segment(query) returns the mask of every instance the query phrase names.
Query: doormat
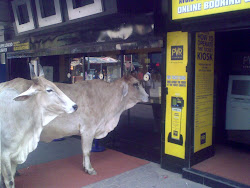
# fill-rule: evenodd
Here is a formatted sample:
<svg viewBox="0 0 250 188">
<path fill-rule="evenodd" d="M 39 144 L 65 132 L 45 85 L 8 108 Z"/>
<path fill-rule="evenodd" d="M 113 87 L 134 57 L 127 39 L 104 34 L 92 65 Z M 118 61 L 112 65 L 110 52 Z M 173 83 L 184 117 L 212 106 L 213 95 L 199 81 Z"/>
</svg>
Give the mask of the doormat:
<svg viewBox="0 0 250 188">
<path fill-rule="evenodd" d="M 19 172 L 22 175 L 15 178 L 15 182 L 16 188 L 70 188 L 80 188 L 87 185 L 109 178 L 149 163 L 149 161 L 144 160 L 137 158 L 109 149 L 103 152 L 91 153 L 91 163 L 93 167 L 97 172 L 97 175 L 89 175 L 84 172 L 82 165 L 82 155 L 78 155 L 64 159 L 57 160 L 46 163 L 41 164 L 32 166 L 24 169 L 20 169 Z"/>
</svg>

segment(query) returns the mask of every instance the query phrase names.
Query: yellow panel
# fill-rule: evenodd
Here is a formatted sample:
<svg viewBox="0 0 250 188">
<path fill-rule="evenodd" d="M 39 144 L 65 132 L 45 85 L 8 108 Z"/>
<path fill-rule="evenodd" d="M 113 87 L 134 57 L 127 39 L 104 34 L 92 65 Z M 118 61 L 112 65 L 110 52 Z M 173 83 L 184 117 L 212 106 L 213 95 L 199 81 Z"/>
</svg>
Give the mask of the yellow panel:
<svg viewBox="0 0 250 188">
<path fill-rule="evenodd" d="M 221 13 L 240 10 L 246 9 L 250 9 L 250 0 L 172 0 L 172 18 L 173 20 L 187 18 L 202 16 Z"/>
<path fill-rule="evenodd" d="M 212 145 L 212 139 L 213 117 L 213 108 L 214 86 L 214 53 L 215 37 L 214 32 L 200 32 L 196 34 L 196 45 L 195 78 L 195 112 L 194 145 L 194 152 L 198 151 Z"/>
<path fill-rule="evenodd" d="M 166 97 L 166 109 L 165 132 L 165 153 L 185 160 L 185 152 L 186 130 L 186 120 L 187 98 L 187 74 L 186 70 L 188 55 L 188 32 L 168 32 L 167 35 L 167 48 L 166 77 L 166 85 L 168 88 L 168 94 Z"/>
</svg>

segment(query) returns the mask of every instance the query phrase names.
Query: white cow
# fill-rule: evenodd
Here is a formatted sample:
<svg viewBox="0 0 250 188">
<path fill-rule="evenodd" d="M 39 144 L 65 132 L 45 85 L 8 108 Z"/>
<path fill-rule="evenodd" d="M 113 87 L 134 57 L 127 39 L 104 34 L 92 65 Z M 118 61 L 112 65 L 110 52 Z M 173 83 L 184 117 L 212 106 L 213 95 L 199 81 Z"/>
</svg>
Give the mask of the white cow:
<svg viewBox="0 0 250 188">
<path fill-rule="evenodd" d="M 0 84 L 0 117 L 1 139 L 1 170 L 4 183 L 7 188 L 14 188 L 14 176 L 17 164 L 25 162 L 29 153 L 31 152 L 37 147 L 43 127 L 59 115 L 65 113 L 73 113 L 78 107 L 75 103 L 64 94 L 61 90 L 56 87 L 56 85 L 44 78 L 42 69 L 40 69 L 39 77 L 32 75 L 32 80 L 17 79 L 4 83 Z M 33 72 L 31 64 L 30 66 Z"/>
<path fill-rule="evenodd" d="M 54 139 L 60 138 L 73 135 L 81 135 L 83 156 L 83 167 L 88 174 L 95 175 L 96 171 L 92 167 L 90 160 L 90 154 L 92 143 L 94 138 L 99 139 L 103 138 L 117 126 L 120 116 L 122 112 L 132 107 L 139 102 L 148 102 L 148 95 L 140 84 L 138 80 L 131 76 L 126 76 L 112 83 L 108 83 L 101 80 L 81 81 L 75 84 L 67 84 L 57 83 L 56 85 L 73 100 L 76 101 L 79 107 L 77 112 L 72 114 L 68 114 L 64 116 L 59 116 L 46 126 L 41 134 L 41 141 L 50 142 Z"/>
</svg>

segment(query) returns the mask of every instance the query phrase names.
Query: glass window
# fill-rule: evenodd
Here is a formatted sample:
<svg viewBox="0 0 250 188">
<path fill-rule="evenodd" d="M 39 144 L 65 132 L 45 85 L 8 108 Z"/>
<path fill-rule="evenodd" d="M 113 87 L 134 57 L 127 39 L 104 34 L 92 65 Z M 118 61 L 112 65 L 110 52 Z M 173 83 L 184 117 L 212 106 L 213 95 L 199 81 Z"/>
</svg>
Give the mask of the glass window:
<svg viewBox="0 0 250 188">
<path fill-rule="evenodd" d="M 87 5 L 95 3 L 94 2 L 94 0 L 73 0 L 73 9 L 79 8 Z"/>
<path fill-rule="evenodd" d="M 83 61 L 83 58 L 73 58 L 71 61 L 70 67 L 72 78 L 72 83 L 74 83 L 78 81 L 79 80 L 86 80 L 101 79 L 108 82 L 112 82 L 120 78 L 121 78 L 121 62 L 119 58 L 115 55 L 109 55 L 111 56 L 97 57 L 85 57 L 85 61 Z M 83 66 L 83 62 L 85 62 L 84 64 Z"/>
<path fill-rule="evenodd" d="M 54 0 L 39 0 L 40 7 L 41 11 L 41 17 L 43 18 L 48 17 L 54 15 L 56 15 L 55 4 L 54 5 Z"/>
<path fill-rule="evenodd" d="M 17 12 L 16 10 L 18 19 L 19 25 L 21 25 L 27 23 L 30 21 L 29 18 L 27 6 L 26 4 L 22 4 L 17 6 Z"/>
</svg>

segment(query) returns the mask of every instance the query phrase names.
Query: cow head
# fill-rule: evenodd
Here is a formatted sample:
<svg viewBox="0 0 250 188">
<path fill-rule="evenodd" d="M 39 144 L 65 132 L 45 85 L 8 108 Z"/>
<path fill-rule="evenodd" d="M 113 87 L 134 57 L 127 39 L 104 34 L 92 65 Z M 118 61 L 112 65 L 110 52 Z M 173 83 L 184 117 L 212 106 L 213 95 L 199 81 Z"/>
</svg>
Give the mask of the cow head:
<svg viewBox="0 0 250 188">
<path fill-rule="evenodd" d="M 41 66 L 39 63 L 39 72 L 37 76 L 34 72 L 33 66 L 30 63 L 30 71 L 33 72 L 31 76 L 33 83 L 28 90 L 22 93 L 13 99 L 16 101 L 24 101 L 29 99 L 32 97 L 36 97 L 36 101 L 38 105 L 38 106 L 42 108 L 45 115 L 44 123 L 45 125 L 55 117 L 63 113 L 71 113 L 77 110 L 78 106 L 61 91 L 55 84 L 48 80 L 44 78 L 44 74 Z M 48 119 L 45 117 L 49 117 Z"/>
<path fill-rule="evenodd" d="M 135 105 L 136 103 L 141 102 L 148 102 L 148 98 L 149 96 L 144 89 L 138 80 L 134 77 L 130 75 L 126 76 L 124 76 L 123 79 L 122 86 L 123 84 L 122 96 L 128 99 L 129 108 Z"/>
</svg>

